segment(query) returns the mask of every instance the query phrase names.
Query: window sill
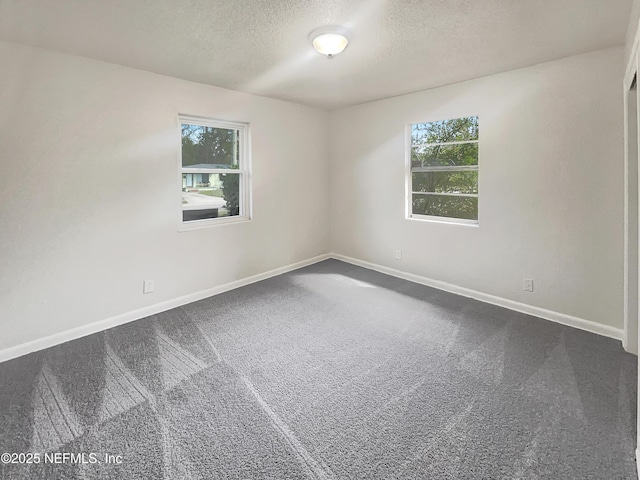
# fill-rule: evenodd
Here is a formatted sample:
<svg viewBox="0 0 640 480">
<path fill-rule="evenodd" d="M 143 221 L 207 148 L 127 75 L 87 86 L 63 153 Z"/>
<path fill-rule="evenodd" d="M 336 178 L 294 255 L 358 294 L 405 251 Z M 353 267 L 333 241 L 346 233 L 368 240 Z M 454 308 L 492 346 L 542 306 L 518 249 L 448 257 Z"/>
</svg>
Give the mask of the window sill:
<svg viewBox="0 0 640 480">
<path fill-rule="evenodd" d="M 479 220 L 472 220 L 456 218 L 421 215 L 411 215 L 406 217 L 407 220 L 421 221 L 426 222 L 448 224 L 470 227 L 479 227 Z"/>
<path fill-rule="evenodd" d="M 252 219 L 247 216 L 235 216 L 231 217 L 226 217 L 212 219 L 198 220 L 179 223 L 178 232 L 184 232 L 206 228 L 218 226 L 235 224 L 248 222 Z"/>
</svg>

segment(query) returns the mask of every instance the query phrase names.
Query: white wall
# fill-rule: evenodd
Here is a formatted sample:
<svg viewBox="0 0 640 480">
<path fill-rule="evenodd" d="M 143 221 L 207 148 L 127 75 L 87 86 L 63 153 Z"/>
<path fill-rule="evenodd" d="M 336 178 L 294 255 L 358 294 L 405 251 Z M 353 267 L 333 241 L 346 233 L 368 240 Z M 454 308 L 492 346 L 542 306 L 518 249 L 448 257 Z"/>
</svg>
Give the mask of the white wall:
<svg viewBox="0 0 640 480">
<path fill-rule="evenodd" d="M 628 58 L 631 52 L 631 48 L 634 40 L 640 19 L 640 0 L 633 0 L 632 8 L 630 14 L 629 25 L 626 34 L 625 58 Z"/>
<path fill-rule="evenodd" d="M 0 42 L 0 251 L 0 350 L 277 268 L 330 251 L 622 329 L 623 144 L 621 86 L 624 50 L 620 47 L 332 112 L 179 80 L 83 58 Z M 252 123 L 254 219 L 250 222 L 178 233 L 177 112 Z M 474 227 L 404 220 L 405 125 L 409 123 L 471 115 L 480 115 L 480 227 Z M 155 278 L 155 294 L 141 294 L 143 278 Z M 523 277 L 534 278 L 536 290 L 533 294 L 522 291 Z M 392 259 L 395 249 L 403 249 L 403 261 Z"/>
<path fill-rule="evenodd" d="M 626 40 L 624 60 L 625 62 L 625 67 L 629 69 L 626 73 L 628 75 L 633 75 L 637 69 L 638 61 L 638 52 L 634 47 L 635 39 L 637 35 L 638 23 L 640 16 L 640 0 L 634 0 Z M 636 460 L 640 478 L 640 447 L 640 414 L 638 414 L 636 420 L 637 439 L 636 446 Z M 627 97 L 628 101 L 636 100 L 636 108 L 627 105 L 628 110 L 624 113 L 627 115 L 635 113 L 637 115 L 638 111 L 637 104 L 638 99 L 637 94 Z M 625 144 L 629 145 L 631 139 L 637 140 L 639 135 L 626 132 Z M 628 330 L 630 334 L 635 333 L 639 333 L 637 323 L 630 323 Z M 640 369 L 638 369 L 638 397 L 637 412 L 640 412 Z M 630 78 L 624 78 L 624 96 L 628 96 L 628 86 L 627 82 Z M 635 120 L 630 122 L 625 118 L 626 126 L 638 126 L 637 116 Z M 629 340 L 626 342 L 637 348 L 639 342 L 640 344 L 640 336 L 636 342 Z M 637 153 L 637 143 L 635 150 L 631 146 L 629 152 Z M 629 213 L 637 213 L 638 209 L 630 208 Z M 638 255 L 629 254 L 630 259 L 637 259 Z M 638 298 L 637 295 L 630 294 L 630 298 L 634 299 Z M 635 317 L 631 316 L 631 321 L 635 320 Z M 630 286 L 634 283 L 630 281 Z M 635 271 L 632 267 L 631 271 Z M 629 310 L 633 310 L 632 306 Z"/>
<path fill-rule="evenodd" d="M 189 82 L 82 58 L 0 42 L 0 249 L 0 349 L 6 348 L 300 261 L 328 251 L 327 113 L 321 110 Z M 253 221 L 179 233 L 177 229 L 180 216 L 178 154 L 179 143 L 177 119 L 178 112 L 251 123 L 253 174 Z M 142 296 L 142 279 L 155 278 L 155 293 Z"/>
<path fill-rule="evenodd" d="M 623 106 L 621 93 L 624 47 L 618 47 L 461 83 L 335 111 L 330 116 L 331 153 L 332 249 L 336 253 L 616 328 L 623 327 Z M 410 123 L 454 118 L 478 114 L 480 119 L 479 227 L 464 226 L 405 219 L 405 126 Z M 523 277 L 535 279 L 535 293 L 523 292 Z M 402 249 L 403 260 L 394 260 L 394 250 Z"/>
</svg>

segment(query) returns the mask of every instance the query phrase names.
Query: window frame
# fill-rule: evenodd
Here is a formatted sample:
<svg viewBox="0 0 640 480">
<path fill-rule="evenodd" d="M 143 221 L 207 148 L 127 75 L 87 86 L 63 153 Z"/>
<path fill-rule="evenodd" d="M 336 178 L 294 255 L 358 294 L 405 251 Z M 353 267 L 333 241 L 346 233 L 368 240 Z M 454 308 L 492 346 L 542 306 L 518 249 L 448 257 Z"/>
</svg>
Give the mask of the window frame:
<svg viewBox="0 0 640 480">
<path fill-rule="evenodd" d="M 405 163 L 405 190 L 406 194 L 405 203 L 405 218 L 409 220 L 427 221 L 437 223 L 460 224 L 458 225 L 479 227 L 480 213 L 479 193 L 473 194 L 442 193 L 430 192 L 413 192 L 413 173 L 447 171 L 474 171 L 478 172 L 478 193 L 480 180 L 479 161 L 480 154 L 479 141 L 479 135 L 477 140 L 460 141 L 436 143 L 428 143 L 417 145 L 412 145 L 412 127 L 415 125 L 439 122 L 440 120 L 432 120 L 430 121 L 413 122 L 406 125 L 405 144 L 405 150 L 406 154 Z M 428 147 L 433 146 L 471 144 L 472 143 L 478 144 L 478 159 L 476 166 L 463 165 L 457 166 L 412 167 L 412 153 L 414 147 Z M 478 199 L 478 219 L 468 219 L 433 215 L 413 214 L 413 194 L 469 197 Z M 463 118 L 475 117 L 479 119 L 479 115 L 475 114 L 450 118 L 445 120 L 452 120 Z"/>
<path fill-rule="evenodd" d="M 180 205 L 179 214 L 179 232 L 221 225 L 250 221 L 252 217 L 251 198 L 251 169 L 250 140 L 250 127 L 249 123 L 231 121 L 184 114 L 179 114 L 177 120 L 178 154 L 178 205 Z M 183 216 L 184 207 L 182 203 L 183 174 L 232 174 L 239 175 L 239 215 L 184 221 Z M 238 130 L 238 169 L 223 168 L 209 169 L 182 167 L 182 124 L 233 130 Z M 186 210 L 205 210 L 200 208 L 186 208 Z"/>
</svg>

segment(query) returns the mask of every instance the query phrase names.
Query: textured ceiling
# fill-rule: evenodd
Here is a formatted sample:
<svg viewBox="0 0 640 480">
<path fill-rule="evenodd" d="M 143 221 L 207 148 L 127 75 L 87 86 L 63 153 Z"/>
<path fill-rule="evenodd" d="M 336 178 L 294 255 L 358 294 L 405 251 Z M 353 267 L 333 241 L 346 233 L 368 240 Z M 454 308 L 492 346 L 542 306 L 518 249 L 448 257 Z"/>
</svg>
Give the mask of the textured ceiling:
<svg viewBox="0 0 640 480">
<path fill-rule="evenodd" d="M 0 39 L 75 54 L 199 82 L 331 109 L 452 83 L 624 43 L 633 0 L 250 0 L 0 0 Z M 306 37 L 312 29 L 327 24 L 345 25 L 352 31 L 351 42 L 343 54 L 329 60 L 314 52 Z"/>
</svg>

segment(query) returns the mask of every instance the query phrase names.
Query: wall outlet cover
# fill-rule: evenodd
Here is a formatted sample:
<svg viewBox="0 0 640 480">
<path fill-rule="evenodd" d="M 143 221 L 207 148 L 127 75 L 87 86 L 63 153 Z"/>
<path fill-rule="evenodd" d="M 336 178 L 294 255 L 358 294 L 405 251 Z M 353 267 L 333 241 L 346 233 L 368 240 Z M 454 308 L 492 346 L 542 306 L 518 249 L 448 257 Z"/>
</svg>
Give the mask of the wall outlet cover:
<svg viewBox="0 0 640 480">
<path fill-rule="evenodd" d="M 154 289 L 154 281 L 153 279 L 143 280 L 143 294 L 153 293 Z"/>
<path fill-rule="evenodd" d="M 529 292 L 533 292 L 534 290 L 534 286 L 533 279 L 526 279 L 525 277 L 524 282 L 524 290 Z"/>
</svg>

